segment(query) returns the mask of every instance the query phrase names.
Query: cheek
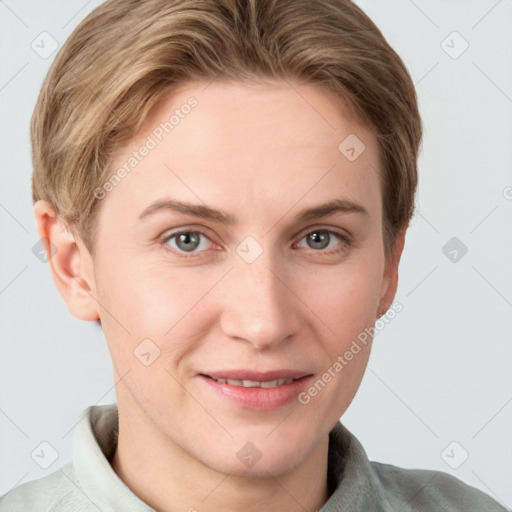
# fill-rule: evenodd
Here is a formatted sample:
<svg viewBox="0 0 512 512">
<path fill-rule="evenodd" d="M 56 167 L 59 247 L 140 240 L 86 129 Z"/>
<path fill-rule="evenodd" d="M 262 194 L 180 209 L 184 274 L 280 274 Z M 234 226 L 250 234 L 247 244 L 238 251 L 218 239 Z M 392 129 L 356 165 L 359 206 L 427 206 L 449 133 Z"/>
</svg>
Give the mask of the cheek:
<svg viewBox="0 0 512 512">
<path fill-rule="evenodd" d="M 205 298 L 222 276 L 222 270 L 202 269 L 195 267 L 171 267 L 160 260 L 151 262 L 146 258 L 119 258 L 112 258 L 110 265 L 104 266 L 100 275 L 102 292 L 100 302 L 103 307 L 104 327 L 105 336 L 113 343 L 112 350 L 121 358 L 132 351 L 143 339 L 148 338 L 154 341 L 165 356 L 164 351 L 176 353 L 191 347 L 208 325 L 211 311 Z M 172 344 L 168 343 L 169 338 L 173 340 Z"/>
<path fill-rule="evenodd" d="M 327 423 L 336 421 L 345 411 L 353 399 L 359 387 L 367 365 L 372 344 L 371 331 L 375 321 L 375 313 L 379 297 L 380 277 L 377 265 L 355 265 L 341 269 L 334 275 L 322 277 L 317 274 L 315 281 L 318 285 L 311 288 L 308 305 L 331 331 L 322 330 L 328 334 L 319 339 L 325 354 L 321 375 L 301 397 L 303 404 L 307 404 L 319 415 L 324 411 L 328 411 L 329 417 Z"/>
<path fill-rule="evenodd" d="M 349 342 L 367 327 L 375 322 L 375 314 L 380 297 L 381 265 L 376 261 L 365 261 L 361 259 L 355 264 L 340 265 L 336 271 L 325 269 L 316 272 L 312 275 L 302 277 L 299 289 L 305 290 L 302 298 L 311 309 L 330 329 L 331 337 L 337 345 Z"/>
</svg>

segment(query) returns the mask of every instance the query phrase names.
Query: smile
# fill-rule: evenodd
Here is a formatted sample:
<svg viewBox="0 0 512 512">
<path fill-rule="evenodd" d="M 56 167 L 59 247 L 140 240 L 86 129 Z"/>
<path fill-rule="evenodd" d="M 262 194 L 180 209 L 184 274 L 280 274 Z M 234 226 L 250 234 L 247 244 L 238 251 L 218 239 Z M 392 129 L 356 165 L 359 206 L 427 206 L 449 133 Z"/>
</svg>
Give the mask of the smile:
<svg viewBox="0 0 512 512">
<path fill-rule="evenodd" d="M 220 371 L 213 375 L 200 374 L 201 381 L 205 384 L 207 391 L 223 401 L 227 401 L 236 406 L 248 409 L 273 410 L 291 403 L 306 388 L 313 377 L 313 375 L 297 371 L 289 371 L 285 370 L 268 372 L 239 371 Z M 283 376 L 283 374 L 289 373 L 291 375 Z"/>
<path fill-rule="evenodd" d="M 260 387 L 261 388 L 272 388 L 292 383 L 294 379 L 290 378 L 279 379 L 268 381 L 259 381 L 243 380 L 229 379 L 217 378 L 212 380 L 214 380 L 220 383 L 226 383 L 230 385 L 243 387 L 248 388 Z"/>
</svg>

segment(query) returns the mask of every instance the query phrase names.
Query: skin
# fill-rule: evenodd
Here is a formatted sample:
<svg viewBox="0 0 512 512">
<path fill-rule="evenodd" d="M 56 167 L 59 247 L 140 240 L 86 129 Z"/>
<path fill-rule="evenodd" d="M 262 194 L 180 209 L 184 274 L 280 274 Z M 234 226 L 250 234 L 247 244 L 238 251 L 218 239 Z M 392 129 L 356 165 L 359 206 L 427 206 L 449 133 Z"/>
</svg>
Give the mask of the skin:
<svg viewBox="0 0 512 512">
<path fill-rule="evenodd" d="M 275 410 L 250 410 L 214 396 L 197 374 L 206 370 L 247 368 L 264 370 L 283 368 L 306 370 L 318 379 L 367 327 L 389 308 L 396 292 L 399 260 L 404 245 L 405 227 L 396 240 L 392 259 L 384 258 L 379 158 L 376 141 L 367 129 L 342 114 L 333 95 L 317 86 L 284 82 L 239 82 L 187 83 L 153 110 L 140 131 L 118 155 L 112 169 L 120 168 L 157 125 L 194 95 L 199 104 L 102 201 L 94 260 L 78 237 L 72 234 L 46 201 L 37 201 L 34 210 L 40 237 L 48 237 L 58 250 L 48 259 L 53 278 L 72 315 L 89 322 L 100 318 L 113 362 L 120 419 L 118 448 L 111 465 L 122 480 L 144 501 L 161 512 L 189 510 L 212 511 L 314 511 L 329 499 L 327 484 L 328 434 L 351 403 L 367 365 L 371 342 L 305 406 L 297 400 Z M 150 203 L 165 196 L 226 211 L 239 219 L 232 225 L 164 210 L 141 221 L 137 217 Z M 298 221 L 294 218 L 301 210 L 341 197 L 361 204 L 368 213 L 336 212 L 314 220 Z M 192 254 L 182 250 L 170 233 L 185 229 L 202 232 L 201 243 Z M 337 148 L 349 134 L 355 134 L 367 147 L 352 163 Z M 146 367 L 132 351 L 147 337 L 160 349 L 160 356 Z M 324 228 L 351 234 L 350 244 L 332 234 L 327 248 L 318 248 L 307 235 Z M 235 249 L 248 235 L 254 238 L 264 252 L 250 264 Z M 250 441 L 263 455 L 251 468 L 242 464 L 236 453 Z"/>
</svg>

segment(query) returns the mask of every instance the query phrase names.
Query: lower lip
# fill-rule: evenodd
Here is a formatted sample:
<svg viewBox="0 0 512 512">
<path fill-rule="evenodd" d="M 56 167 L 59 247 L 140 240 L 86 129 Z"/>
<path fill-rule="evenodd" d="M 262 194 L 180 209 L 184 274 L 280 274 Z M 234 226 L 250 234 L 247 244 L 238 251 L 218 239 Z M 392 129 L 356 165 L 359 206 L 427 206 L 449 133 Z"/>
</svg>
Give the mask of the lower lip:
<svg viewBox="0 0 512 512">
<path fill-rule="evenodd" d="M 273 410 L 283 406 L 293 401 L 296 396 L 307 387 L 308 383 L 312 376 L 306 376 L 293 382 L 272 388 L 262 388 L 256 387 L 248 388 L 240 386 L 231 385 L 227 383 L 221 383 L 211 378 L 200 375 L 201 379 L 213 390 L 221 396 L 234 402 L 243 408 L 263 410 Z"/>
</svg>

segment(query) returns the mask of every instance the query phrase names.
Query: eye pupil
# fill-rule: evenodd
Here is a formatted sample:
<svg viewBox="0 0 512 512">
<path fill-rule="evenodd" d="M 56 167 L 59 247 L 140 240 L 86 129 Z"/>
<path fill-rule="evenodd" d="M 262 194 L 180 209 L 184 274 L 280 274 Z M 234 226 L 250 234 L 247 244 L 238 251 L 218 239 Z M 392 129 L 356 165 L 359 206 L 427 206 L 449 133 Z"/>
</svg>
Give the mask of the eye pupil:
<svg viewBox="0 0 512 512">
<path fill-rule="evenodd" d="M 308 240 L 312 241 L 314 245 L 312 247 L 316 249 L 323 249 L 329 244 L 330 236 L 328 233 L 322 232 L 314 232 L 309 235 Z"/>
<path fill-rule="evenodd" d="M 178 235 L 176 242 L 177 246 L 181 249 L 188 252 L 195 250 L 199 244 L 199 237 L 197 233 L 191 232 L 186 232 Z M 187 246 L 192 242 L 192 246 Z"/>
</svg>

